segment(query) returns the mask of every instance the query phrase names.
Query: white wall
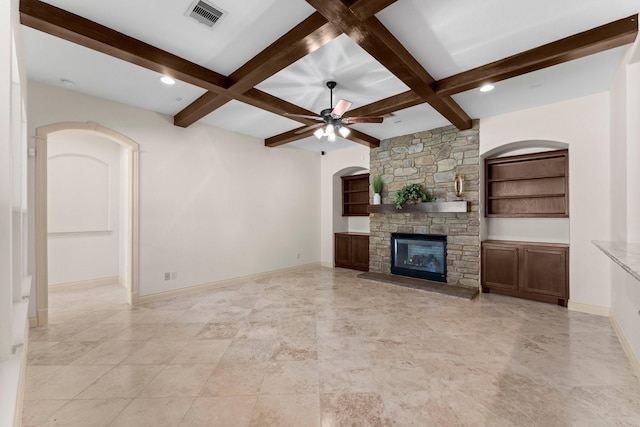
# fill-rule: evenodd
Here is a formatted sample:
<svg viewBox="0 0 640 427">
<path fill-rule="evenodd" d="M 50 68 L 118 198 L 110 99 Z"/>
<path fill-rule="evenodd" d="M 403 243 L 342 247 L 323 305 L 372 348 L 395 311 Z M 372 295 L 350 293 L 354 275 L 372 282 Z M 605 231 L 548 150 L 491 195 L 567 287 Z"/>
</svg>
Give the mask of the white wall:
<svg viewBox="0 0 640 427">
<path fill-rule="evenodd" d="M 48 139 L 48 203 L 48 265 L 49 285 L 115 277 L 119 276 L 119 253 L 121 245 L 120 223 L 121 219 L 121 146 L 105 137 L 96 134 L 69 131 L 51 135 Z"/>
<path fill-rule="evenodd" d="M 609 281 L 610 265 L 595 246 L 591 245 L 591 240 L 610 240 L 610 215 L 609 206 L 610 201 L 609 124 L 609 93 L 602 93 L 590 96 L 488 118 L 480 120 L 480 155 L 501 146 L 514 142 L 535 140 L 563 142 L 569 144 L 570 206 L 570 302 L 606 307 L 610 307 L 611 302 Z"/>
<path fill-rule="evenodd" d="M 369 231 L 368 216 L 352 220 L 347 217 L 342 217 L 341 196 L 341 174 L 350 175 L 354 173 L 365 171 L 369 169 L 369 148 L 361 145 L 355 145 L 352 147 L 327 153 L 321 157 L 321 204 L 322 208 L 321 219 L 321 261 L 324 266 L 334 266 L 334 240 L 333 233 L 337 231 Z"/>
<path fill-rule="evenodd" d="M 640 243 L 640 171 L 638 167 L 640 160 L 640 80 L 640 42 L 636 42 L 634 49 L 630 50 L 617 72 L 611 92 L 611 188 L 611 230 L 612 240 Z M 612 292 L 611 314 L 621 329 L 627 342 L 637 361 L 640 361 L 640 282 L 611 261 L 612 267 L 610 280 Z"/>
<path fill-rule="evenodd" d="M 37 127 L 53 123 L 69 121 L 93 121 L 131 138 L 140 145 L 140 265 L 139 289 L 141 296 L 320 261 L 320 154 L 288 147 L 266 148 L 262 140 L 203 125 L 196 124 L 186 129 L 173 126 L 171 117 L 33 82 L 29 92 L 29 133 L 33 135 Z M 164 281 L 164 272 L 177 272 L 177 280 Z"/>
<path fill-rule="evenodd" d="M 27 323 L 28 288 L 26 255 L 27 249 L 27 205 L 26 182 L 27 170 L 26 117 L 24 113 L 24 96 L 26 84 L 24 61 L 21 51 L 22 41 L 18 10 L 18 0 L 0 1 L 0 225 L 0 426 L 12 426 L 21 414 L 21 385 L 26 367 Z"/>
</svg>

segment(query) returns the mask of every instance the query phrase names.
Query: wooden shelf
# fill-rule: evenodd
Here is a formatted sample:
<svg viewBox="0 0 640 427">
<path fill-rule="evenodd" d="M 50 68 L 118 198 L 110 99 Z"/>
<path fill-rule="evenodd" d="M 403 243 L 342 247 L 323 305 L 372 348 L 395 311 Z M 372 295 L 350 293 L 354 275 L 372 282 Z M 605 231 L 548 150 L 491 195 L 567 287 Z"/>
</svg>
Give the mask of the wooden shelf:
<svg viewBox="0 0 640 427">
<path fill-rule="evenodd" d="M 386 214 L 399 213 L 410 213 L 414 212 L 433 213 L 464 213 L 469 211 L 469 202 L 462 200 L 461 201 L 439 202 L 430 202 L 411 204 L 405 204 L 402 209 L 397 209 L 394 204 L 368 205 L 367 209 L 369 213 L 382 213 Z"/>
<path fill-rule="evenodd" d="M 487 198 L 490 200 L 500 200 L 517 199 L 538 198 L 561 197 L 565 197 L 565 193 L 555 193 L 553 194 L 533 194 L 527 195 L 505 196 L 491 196 Z"/>
<path fill-rule="evenodd" d="M 342 216 L 368 216 L 367 207 L 369 203 L 369 174 L 360 174 L 358 175 L 342 176 Z"/>
<path fill-rule="evenodd" d="M 507 182 L 529 180 L 543 179 L 552 178 L 561 178 L 565 177 L 565 174 L 557 174 L 555 175 L 538 176 L 528 177 L 509 178 L 495 179 L 489 179 L 486 181 L 491 182 Z"/>
<path fill-rule="evenodd" d="M 568 193 L 569 189 L 568 162 L 568 150 L 559 150 L 540 153 L 485 159 L 485 217 L 569 217 Z"/>
</svg>

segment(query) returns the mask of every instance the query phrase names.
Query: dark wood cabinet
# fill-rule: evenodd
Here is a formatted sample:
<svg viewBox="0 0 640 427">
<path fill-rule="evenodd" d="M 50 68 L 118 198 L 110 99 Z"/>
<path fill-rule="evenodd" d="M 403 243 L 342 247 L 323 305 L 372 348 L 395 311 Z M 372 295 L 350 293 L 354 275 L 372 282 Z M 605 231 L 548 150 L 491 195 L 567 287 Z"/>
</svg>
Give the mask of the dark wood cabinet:
<svg viewBox="0 0 640 427">
<path fill-rule="evenodd" d="M 486 217 L 569 217 L 569 210 L 568 194 L 569 190 L 568 163 L 568 150 L 557 150 L 547 152 L 487 159 L 485 161 L 485 213 Z"/>
<path fill-rule="evenodd" d="M 342 216 L 368 216 L 369 214 L 367 210 L 369 203 L 369 173 L 363 174 L 346 176 L 342 176 Z"/>
<path fill-rule="evenodd" d="M 481 279 L 483 293 L 491 292 L 552 303 L 566 306 L 569 298 L 569 246 L 562 244 L 490 240 L 482 242 L 482 264 Z"/>
<path fill-rule="evenodd" d="M 341 267 L 364 271 L 368 271 L 369 267 L 369 235 L 365 233 L 350 233 L 335 233 L 334 260 L 336 267 Z"/>
</svg>

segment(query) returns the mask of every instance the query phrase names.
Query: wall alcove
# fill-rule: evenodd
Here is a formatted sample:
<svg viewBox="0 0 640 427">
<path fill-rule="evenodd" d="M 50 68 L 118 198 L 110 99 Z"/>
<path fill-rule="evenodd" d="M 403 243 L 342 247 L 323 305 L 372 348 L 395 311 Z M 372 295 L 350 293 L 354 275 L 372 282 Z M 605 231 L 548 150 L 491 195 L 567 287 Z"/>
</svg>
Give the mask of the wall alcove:
<svg viewBox="0 0 640 427">
<path fill-rule="evenodd" d="M 484 202 L 486 198 L 485 189 L 486 178 L 484 167 L 481 167 L 480 204 L 480 234 L 481 240 L 506 240 L 559 243 L 569 243 L 570 222 L 569 218 L 526 218 L 504 217 L 487 217 Z M 531 140 L 507 143 L 481 154 L 481 164 L 484 165 L 485 160 L 495 158 L 569 149 L 569 144 L 559 141 L 537 140 Z"/>
</svg>

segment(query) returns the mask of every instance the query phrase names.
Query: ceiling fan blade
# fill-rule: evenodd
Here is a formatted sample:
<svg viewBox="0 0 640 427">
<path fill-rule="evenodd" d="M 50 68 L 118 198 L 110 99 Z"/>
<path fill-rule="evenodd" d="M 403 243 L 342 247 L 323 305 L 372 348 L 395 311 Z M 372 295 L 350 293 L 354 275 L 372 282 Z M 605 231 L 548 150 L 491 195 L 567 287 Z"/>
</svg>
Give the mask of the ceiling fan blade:
<svg viewBox="0 0 640 427">
<path fill-rule="evenodd" d="M 348 117 L 342 119 L 342 122 L 346 124 L 365 123 L 382 123 L 384 119 L 384 117 Z"/>
<path fill-rule="evenodd" d="M 298 134 L 304 133 L 312 129 L 314 129 L 324 125 L 324 123 L 317 123 L 319 124 L 312 125 L 301 129 L 293 133 Z"/>
<path fill-rule="evenodd" d="M 336 106 L 332 111 L 331 113 L 334 118 L 336 118 L 340 117 L 349 109 L 352 104 L 350 101 L 342 100 L 343 99 L 339 100 Z"/>
<path fill-rule="evenodd" d="M 284 113 L 285 116 L 294 117 L 304 118 L 321 121 L 324 121 L 324 118 L 319 116 L 304 115 L 298 114 L 288 113 Z"/>
</svg>

